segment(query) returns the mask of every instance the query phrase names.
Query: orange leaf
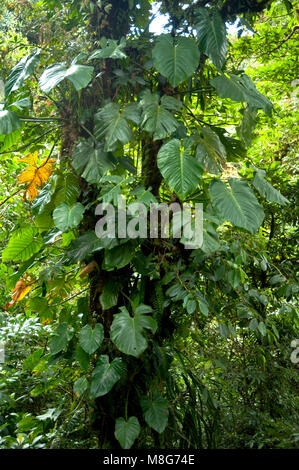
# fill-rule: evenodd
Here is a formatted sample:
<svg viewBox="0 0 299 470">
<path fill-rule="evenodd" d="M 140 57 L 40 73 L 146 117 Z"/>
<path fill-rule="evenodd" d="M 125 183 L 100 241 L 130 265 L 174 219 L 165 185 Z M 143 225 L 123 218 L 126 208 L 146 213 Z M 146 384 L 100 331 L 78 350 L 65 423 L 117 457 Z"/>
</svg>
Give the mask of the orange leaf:
<svg viewBox="0 0 299 470">
<path fill-rule="evenodd" d="M 20 279 L 16 284 L 11 297 L 13 299 L 3 308 L 6 310 L 10 308 L 12 306 L 17 302 L 21 301 L 30 290 L 31 286 L 34 281 L 27 284 L 26 280 Z"/>
<path fill-rule="evenodd" d="M 45 158 L 38 167 L 38 152 L 34 152 L 33 154 L 29 154 L 21 159 L 21 161 L 30 164 L 18 177 L 19 183 L 28 183 L 28 185 L 23 198 L 24 201 L 27 193 L 30 201 L 37 197 L 38 193 L 38 187 L 41 188 L 43 184 L 47 182 L 53 170 L 53 165 L 54 160 Z"/>
</svg>

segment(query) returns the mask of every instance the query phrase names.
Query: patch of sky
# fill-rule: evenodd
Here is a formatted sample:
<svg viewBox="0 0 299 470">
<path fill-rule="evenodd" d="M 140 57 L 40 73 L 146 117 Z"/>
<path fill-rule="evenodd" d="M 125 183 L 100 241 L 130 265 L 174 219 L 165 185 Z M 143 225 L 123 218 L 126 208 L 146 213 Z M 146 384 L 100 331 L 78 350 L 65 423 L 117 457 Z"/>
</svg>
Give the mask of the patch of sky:
<svg viewBox="0 0 299 470">
<path fill-rule="evenodd" d="M 152 14 L 155 16 L 151 23 L 149 29 L 152 34 L 158 35 L 169 32 L 167 25 L 169 21 L 169 14 L 163 14 L 159 13 L 160 2 L 153 2 L 152 7 Z M 226 23 L 227 31 L 229 36 L 233 36 L 236 37 L 240 28 L 240 23 L 238 18 L 233 24 L 229 23 Z M 184 6 L 187 7 L 188 5 Z M 248 30 L 247 33 L 248 35 Z"/>
</svg>

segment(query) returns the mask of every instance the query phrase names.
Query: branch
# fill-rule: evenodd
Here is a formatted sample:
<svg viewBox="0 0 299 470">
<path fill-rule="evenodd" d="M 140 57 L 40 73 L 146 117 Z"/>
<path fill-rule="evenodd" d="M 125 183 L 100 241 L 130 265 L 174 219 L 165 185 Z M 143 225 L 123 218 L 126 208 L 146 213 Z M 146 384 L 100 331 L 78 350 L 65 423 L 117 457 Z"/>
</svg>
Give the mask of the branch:
<svg viewBox="0 0 299 470">
<path fill-rule="evenodd" d="M 87 291 L 88 289 L 89 291 L 89 287 L 88 287 L 84 289 L 79 292 L 80 293 L 75 294 L 68 298 L 63 300 L 62 302 L 56 303 L 51 305 L 51 307 L 58 306 L 66 302 L 67 302 L 72 299 Z"/>
<path fill-rule="evenodd" d="M 0 207 L 5 204 L 8 200 L 22 191 L 22 189 L 19 189 L 19 190 L 5 198 L 4 200 L 0 202 Z"/>
<path fill-rule="evenodd" d="M 271 54 L 277 50 L 292 37 L 299 28 L 299 25 L 295 25 L 290 34 L 283 40 L 273 49 L 269 51 L 266 51 L 261 54 L 255 57 L 258 58 L 259 58 L 265 55 L 267 55 Z"/>
<path fill-rule="evenodd" d="M 0 153 L 0 155 L 12 153 L 17 152 L 19 152 L 25 149 L 34 143 L 39 141 L 41 139 L 46 135 L 59 128 L 57 126 L 56 128 L 52 128 L 52 129 L 44 133 L 38 137 L 39 138 L 34 139 L 27 144 L 20 147 L 14 150 L 8 150 Z"/>
</svg>

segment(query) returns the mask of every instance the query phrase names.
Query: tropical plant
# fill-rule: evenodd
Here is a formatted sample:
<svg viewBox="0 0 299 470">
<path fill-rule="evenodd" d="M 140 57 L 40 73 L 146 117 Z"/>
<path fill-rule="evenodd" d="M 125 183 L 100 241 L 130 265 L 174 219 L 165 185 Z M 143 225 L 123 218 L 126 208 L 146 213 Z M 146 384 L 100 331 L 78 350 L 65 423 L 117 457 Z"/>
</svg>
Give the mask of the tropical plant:
<svg viewBox="0 0 299 470">
<path fill-rule="evenodd" d="M 0 270 L 3 327 L 0 332 L 11 359 L 1 367 L 0 393 L 4 394 L 0 433 L 2 447 L 61 447 L 138 448 L 296 447 L 298 440 L 295 365 L 290 362 L 290 342 L 299 334 L 295 299 L 298 289 L 295 278 L 294 255 L 296 217 L 291 208 L 295 205 L 296 170 L 292 155 L 285 162 L 281 153 L 286 127 L 295 143 L 296 136 L 283 101 L 290 88 L 275 67 L 277 34 L 283 46 L 296 32 L 295 14 L 289 1 L 160 1 L 160 14 L 167 14 L 167 25 L 162 35 L 151 33 L 152 1 L 76 1 L 42 0 L 36 3 L 13 0 L 13 8 L 22 6 L 18 19 L 7 2 L 3 2 L 2 30 L 16 28 L 16 38 L 8 37 L 1 70 L 4 85 L 0 115 L 1 186 L 4 198 L 0 201 L 2 258 Z M 202 247 L 186 250 L 184 238 L 98 238 L 94 230 L 98 221 L 97 205 L 103 201 L 116 205 L 120 194 L 130 202 L 143 202 L 149 212 L 150 202 L 204 203 Z M 25 323 L 32 331 L 25 349 L 20 338 L 12 344 L 4 333 Z M 261 73 L 255 67 L 260 46 L 269 52 Z M 237 22 L 243 37 L 230 39 L 227 33 L 227 26 Z M 282 15 L 290 32 L 287 36 L 274 18 Z M 278 136 L 277 158 L 272 159 L 273 133 Z M 19 380 L 25 380 L 26 394 L 12 386 Z M 288 83 L 295 79 L 295 65 L 290 62 Z M 291 61 L 292 50 L 281 63 Z M 276 82 L 276 93 L 268 84 Z M 256 27 L 260 35 L 251 35 Z M 261 159 L 261 144 L 265 153 Z"/>
</svg>

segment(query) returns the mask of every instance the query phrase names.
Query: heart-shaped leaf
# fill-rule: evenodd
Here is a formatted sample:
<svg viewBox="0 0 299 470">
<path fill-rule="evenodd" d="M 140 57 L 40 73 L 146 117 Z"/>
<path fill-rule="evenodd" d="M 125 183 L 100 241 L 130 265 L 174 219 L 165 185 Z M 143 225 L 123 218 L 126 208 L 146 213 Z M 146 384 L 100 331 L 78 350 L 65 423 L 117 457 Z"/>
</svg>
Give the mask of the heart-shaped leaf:
<svg viewBox="0 0 299 470">
<path fill-rule="evenodd" d="M 79 342 L 84 351 L 89 354 L 93 354 L 99 347 L 101 345 L 104 338 L 104 329 L 102 324 L 97 323 L 93 329 L 90 325 L 85 325 L 79 333 Z"/>
<path fill-rule="evenodd" d="M 131 416 L 127 421 L 123 418 L 119 418 L 116 420 L 115 431 L 115 436 L 118 441 L 123 449 L 130 449 L 140 432 L 140 425 L 138 420 L 135 416 Z"/>
<path fill-rule="evenodd" d="M 66 78 L 71 81 L 77 91 L 81 90 L 81 89 L 86 87 L 89 83 L 92 77 L 93 67 L 75 64 L 72 64 L 68 69 L 64 63 L 60 63 L 47 68 L 40 77 L 39 82 L 40 87 L 43 92 L 48 93 L 62 81 Z"/>
<path fill-rule="evenodd" d="M 163 176 L 168 184 L 176 193 L 182 199 L 195 190 L 201 180 L 201 176 L 203 171 L 199 163 L 190 153 L 189 149 L 182 149 L 181 146 L 180 140 L 176 139 L 173 139 L 162 146 L 158 154 L 158 166 Z"/>
<path fill-rule="evenodd" d="M 155 430 L 160 433 L 164 431 L 167 424 L 169 411 L 167 405 L 166 400 L 160 395 L 157 392 L 152 400 L 148 397 L 141 398 L 141 404 L 144 415 L 144 418 L 147 424 Z"/>
<path fill-rule="evenodd" d="M 91 383 L 90 396 L 93 399 L 102 396 L 106 394 L 112 389 L 115 384 L 120 378 L 123 371 L 123 366 L 121 358 L 116 358 L 110 363 L 107 355 L 101 355 L 98 360 L 95 368 L 92 374 L 92 379 Z"/>
<path fill-rule="evenodd" d="M 126 354 L 137 357 L 146 349 L 148 344 L 145 335 L 145 330 L 148 329 L 154 334 L 158 326 L 156 322 L 152 317 L 137 312 L 132 318 L 125 307 L 121 307 L 121 313 L 114 315 L 114 319 L 110 331 L 111 339 L 120 351 Z"/>
<path fill-rule="evenodd" d="M 83 218 L 83 214 L 85 209 L 81 203 L 77 203 L 70 207 L 67 203 L 62 203 L 53 211 L 53 217 L 54 223 L 57 228 L 63 232 L 65 232 L 79 225 Z"/>
<path fill-rule="evenodd" d="M 50 350 L 51 354 L 56 354 L 60 352 L 65 349 L 68 343 L 72 337 L 73 335 L 73 330 L 69 328 L 68 324 L 66 323 L 61 323 L 55 331 L 52 338 L 50 342 Z"/>
<path fill-rule="evenodd" d="M 198 66 L 200 54 L 198 47 L 193 39 L 185 37 L 174 38 L 170 35 L 162 35 L 158 38 L 152 54 L 154 65 L 161 74 L 167 78 L 172 86 L 176 87 L 181 83 L 189 78 L 194 72 Z"/>
</svg>

